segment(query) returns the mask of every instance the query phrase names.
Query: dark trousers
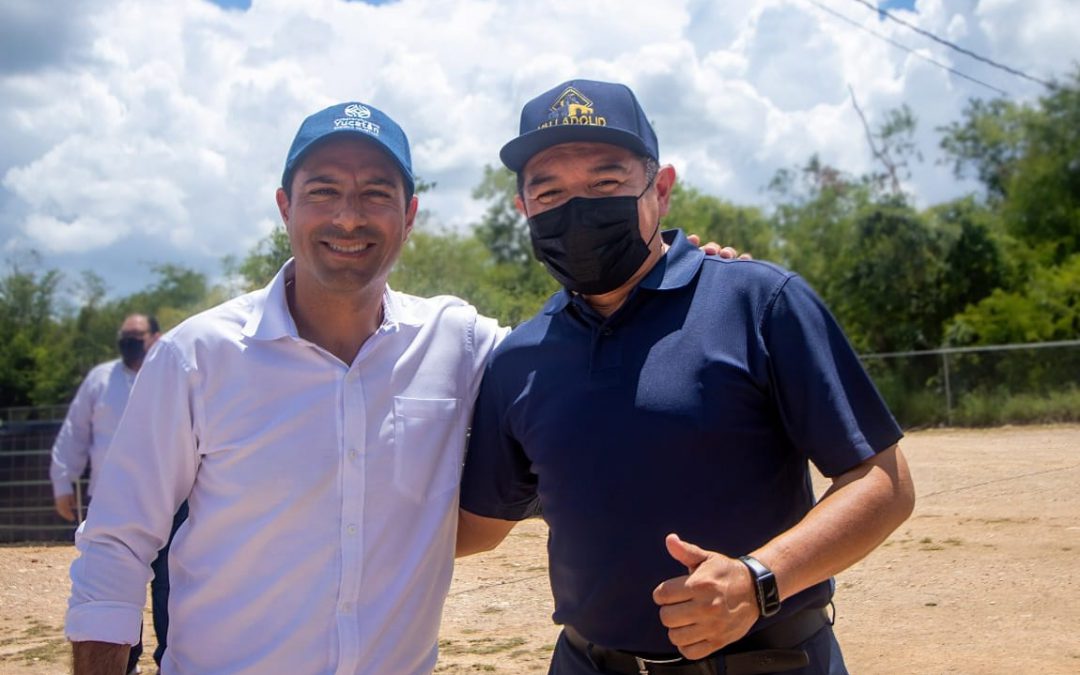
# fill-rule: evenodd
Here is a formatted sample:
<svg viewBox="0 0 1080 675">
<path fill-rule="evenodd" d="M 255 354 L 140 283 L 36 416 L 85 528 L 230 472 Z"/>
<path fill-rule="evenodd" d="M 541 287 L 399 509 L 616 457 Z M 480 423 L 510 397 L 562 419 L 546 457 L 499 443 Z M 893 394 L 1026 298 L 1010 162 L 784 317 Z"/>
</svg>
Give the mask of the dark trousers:
<svg viewBox="0 0 1080 675">
<path fill-rule="evenodd" d="M 830 626 L 826 626 L 797 647 L 806 651 L 810 660 L 809 665 L 797 670 L 785 671 L 782 675 L 847 675 L 848 673 L 837 641 Z M 589 660 L 587 656 L 575 648 L 566 640 L 565 635 L 560 634 L 553 653 L 548 675 L 595 675 L 599 673 L 610 674 L 610 671 L 597 669 Z M 722 664 L 718 675 L 724 675 Z"/>
<path fill-rule="evenodd" d="M 155 663 L 160 666 L 161 660 L 167 647 L 167 635 L 169 622 L 168 611 L 168 601 L 170 589 L 168 566 L 168 555 L 173 538 L 181 524 L 188 518 L 188 506 L 185 500 L 175 514 L 169 539 L 164 548 L 160 550 L 158 556 L 151 565 L 154 575 L 151 584 L 151 600 L 153 624 L 158 643 L 153 655 Z M 138 650 L 141 654 L 141 643 Z"/>
</svg>

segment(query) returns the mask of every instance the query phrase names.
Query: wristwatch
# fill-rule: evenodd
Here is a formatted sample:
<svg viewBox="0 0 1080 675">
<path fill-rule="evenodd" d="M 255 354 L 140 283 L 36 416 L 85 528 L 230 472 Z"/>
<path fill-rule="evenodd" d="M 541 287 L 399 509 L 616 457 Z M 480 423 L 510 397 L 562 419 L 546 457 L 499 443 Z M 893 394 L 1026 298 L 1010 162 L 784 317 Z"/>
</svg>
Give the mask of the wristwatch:
<svg viewBox="0 0 1080 675">
<path fill-rule="evenodd" d="M 761 617 L 769 617 L 775 615 L 781 609 L 781 601 L 775 576 L 769 568 L 752 556 L 745 555 L 738 557 L 740 561 L 748 567 L 755 584 L 756 597 Z"/>
</svg>

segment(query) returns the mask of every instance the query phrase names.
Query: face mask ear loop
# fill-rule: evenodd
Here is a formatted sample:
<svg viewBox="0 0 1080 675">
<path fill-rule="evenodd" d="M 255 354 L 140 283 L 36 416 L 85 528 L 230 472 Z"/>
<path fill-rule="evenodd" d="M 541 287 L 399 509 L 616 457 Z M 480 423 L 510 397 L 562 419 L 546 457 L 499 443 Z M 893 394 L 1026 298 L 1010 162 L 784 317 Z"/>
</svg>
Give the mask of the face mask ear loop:
<svg viewBox="0 0 1080 675">
<path fill-rule="evenodd" d="M 642 192 L 638 195 L 637 199 L 640 200 L 649 190 L 653 185 L 656 175 L 654 174 L 650 179 Z M 650 247 L 652 242 L 659 231 L 660 223 L 659 218 L 653 232 L 646 244 L 646 248 Z"/>
</svg>

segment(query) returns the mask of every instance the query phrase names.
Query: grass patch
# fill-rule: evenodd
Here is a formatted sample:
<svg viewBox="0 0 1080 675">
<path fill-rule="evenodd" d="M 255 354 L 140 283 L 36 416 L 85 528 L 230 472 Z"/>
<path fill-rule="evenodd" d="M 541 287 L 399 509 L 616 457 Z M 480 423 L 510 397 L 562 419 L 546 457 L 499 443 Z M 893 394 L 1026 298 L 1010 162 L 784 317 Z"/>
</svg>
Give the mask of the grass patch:
<svg viewBox="0 0 1080 675">
<path fill-rule="evenodd" d="M 40 662 L 51 663 L 61 663 L 68 659 L 70 652 L 70 648 L 66 639 L 53 639 L 10 655 L 7 659 L 30 663 Z"/>
<path fill-rule="evenodd" d="M 447 656 L 464 655 L 488 655 L 513 650 L 527 643 L 523 637 L 512 637 L 510 638 L 483 638 L 471 639 L 464 643 L 459 643 L 449 640 L 440 640 L 440 650 L 442 654 Z"/>
<path fill-rule="evenodd" d="M 59 634 L 63 635 L 63 628 L 51 627 L 34 619 L 23 631 L 24 638 L 34 638 L 54 636 Z"/>
<path fill-rule="evenodd" d="M 988 427 L 1009 424 L 1047 424 L 1080 422 L 1080 388 L 1074 387 L 1068 389 L 1051 392 L 1044 395 L 1028 394 L 1009 394 L 1005 392 L 980 392 L 967 394 L 961 397 L 958 405 L 953 412 L 953 423 L 958 426 Z"/>
</svg>

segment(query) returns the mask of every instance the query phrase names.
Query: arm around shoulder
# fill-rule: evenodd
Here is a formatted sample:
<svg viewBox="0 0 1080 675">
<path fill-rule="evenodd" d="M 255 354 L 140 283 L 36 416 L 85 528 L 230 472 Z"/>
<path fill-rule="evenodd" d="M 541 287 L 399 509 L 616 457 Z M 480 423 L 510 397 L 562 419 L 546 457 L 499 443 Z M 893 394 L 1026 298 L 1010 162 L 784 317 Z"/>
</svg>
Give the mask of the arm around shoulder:
<svg viewBox="0 0 1080 675">
<path fill-rule="evenodd" d="M 461 557 L 492 550 L 501 543 L 517 523 L 516 521 L 479 516 L 463 509 L 459 509 L 459 515 L 456 550 L 455 557 Z"/>
</svg>

